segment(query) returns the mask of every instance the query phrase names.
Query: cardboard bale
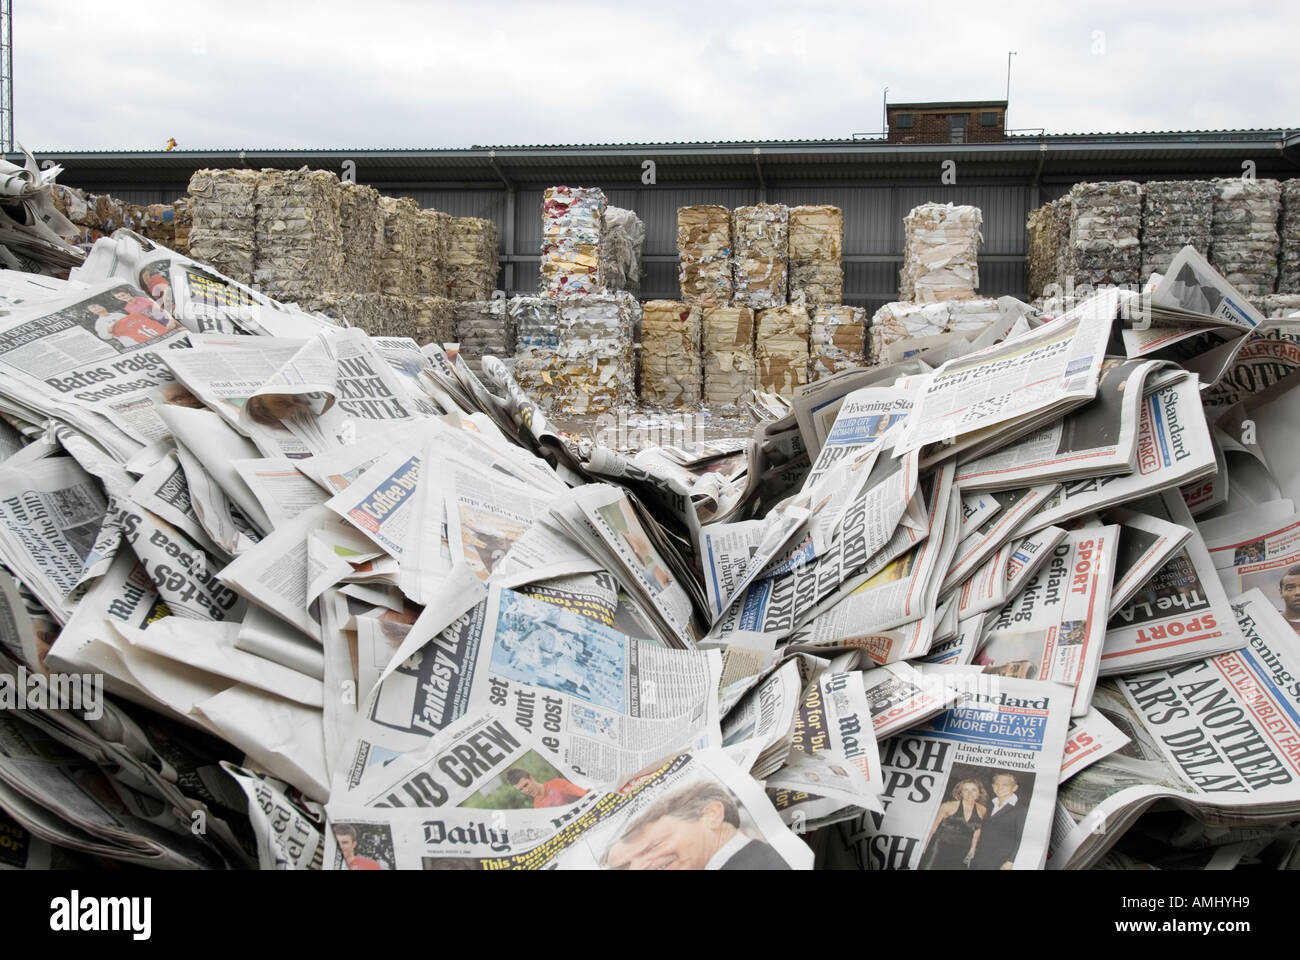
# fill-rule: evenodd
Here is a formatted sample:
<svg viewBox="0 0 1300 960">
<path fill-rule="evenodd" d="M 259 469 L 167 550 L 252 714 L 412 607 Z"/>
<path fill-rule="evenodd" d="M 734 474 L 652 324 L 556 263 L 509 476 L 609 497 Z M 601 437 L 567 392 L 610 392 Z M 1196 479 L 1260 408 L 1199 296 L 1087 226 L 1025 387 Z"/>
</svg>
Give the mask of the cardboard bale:
<svg viewBox="0 0 1300 960">
<path fill-rule="evenodd" d="M 446 277 L 449 296 L 457 301 L 489 300 L 497 286 L 499 267 L 498 236 L 495 222 L 486 219 L 469 217 L 451 217 L 448 222 L 448 236 Z"/>
<path fill-rule="evenodd" d="M 950 204 L 927 203 L 912 209 L 904 219 L 904 261 L 900 276 L 900 300 L 927 303 L 973 298 L 978 284 L 978 254 L 981 241 L 982 213 L 977 207 Z"/>
<path fill-rule="evenodd" d="M 455 338 L 460 346 L 460 353 L 475 373 L 480 373 L 482 357 L 489 355 L 505 360 L 513 356 L 515 347 L 513 330 L 506 300 L 500 298 L 489 300 L 456 302 L 454 306 L 455 328 Z"/>
<path fill-rule="evenodd" d="M 1300 293 L 1280 293 L 1260 297 L 1258 306 L 1267 318 L 1286 318 L 1294 316 L 1300 316 Z"/>
<path fill-rule="evenodd" d="M 641 327 L 641 398 L 644 402 L 672 406 L 695 403 L 702 398 L 702 367 L 701 344 L 702 316 L 700 306 L 682 301 L 652 300 L 643 304 Z"/>
<path fill-rule="evenodd" d="M 417 249 L 416 238 L 416 219 L 420 208 L 411 198 L 382 196 L 380 200 L 380 212 L 383 222 L 383 242 L 377 251 L 375 268 L 376 274 L 376 291 L 390 296 L 409 297 L 414 295 L 416 287 L 415 266 Z"/>
<path fill-rule="evenodd" d="M 707 403 L 734 404 L 748 397 L 756 385 L 754 340 L 754 312 L 748 306 L 715 304 L 702 306 L 702 352 L 703 398 Z"/>
<path fill-rule="evenodd" d="M 809 358 L 809 322 L 807 310 L 802 305 L 784 305 L 757 312 L 756 320 L 755 359 L 757 388 L 789 397 L 793 396 L 795 388 L 808 382 Z"/>
<path fill-rule="evenodd" d="M 1144 284 L 1152 273 L 1164 273 L 1179 250 L 1190 244 L 1204 255 L 1210 248 L 1215 187 L 1210 181 L 1151 181 L 1142 186 L 1141 264 L 1139 277 Z"/>
<path fill-rule="evenodd" d="M 677 246 L 679 261 L 679 283 L 681 300 L 692 303 L 730 303 L 734 294 L 731 267 L 731 213 L 726 207 L 714 205 L 697 205 L 678 208 Z"/>
<path fill-rule="evenodd" d="M 809 376 L 812 381 L 865 364 L 865 309 L 843 305 L 817 306 L 810 312 L 809 329 Z"/>
<path fill-rule="evenodd" d="M 841 262 L 843 239 L 843 216 L 840 208 L 828 205 L 807 205 L 789 208 L 789 294 L 791 303 L 801 303 L 808 307 L 838 305 L 842 299 L 843 279 Z"/>
<path fill-rule="evenodd" d="M 736 208 L 732 214 L 731 232 L 733 247 L 732 259 L 733 299 L 758 311 L 782 306 L 787 303 L 788 272 L 789 209 L 783 204 L 761 204 Z"/>
<path fill-rule="evenodd" d="M 539 293 L 556 297 L 602 294 L 606 289 L 601 273 L 601 247 L 607 201 L 603 192 L 598 188 L 555 186 L 546 189 L 543 196 L 542 219 L 542 239 Z"/>
<path fill-rule="evenodd" d="M 256 170 L 232 169 L 200 169 L 191 178 L 188 188 L 191 205 L 191 225 L 189 241 L 189 256 L 238 282 L 252 284 L 256 248 L 255 231 L 255 196 L 259 175 Z"/>
<path fill-rule="evenodd" d="M 1070 191 L 1069 271 L 1075 287 L 1116 285 L 1136 288 L 1140 282 L 1141 258 L 1140 237 L 1142 210 L 1140 185 L 1132 181 L 1075 184 Z"/>
<path fill-rule="evenodd" d="M 1282 207 L 1279 235 L 1280 244 L 1279 275 L 1277 288 L 1278 294 L 1300 294 L 1300 179 L 1293 179 L 1283 183 L 1280 188 Z"/>
<path fill-rule="evenodd" d="M 635 295 L 639 293 L 642 268 L 642 253 L 645 236 L 645 226 L 633 211 L 607 206 L 605 210 L 600 245 L 600 277 L 606 292 L 626 291 Z"/>
<path fill-rule="evenodd" d="M 1278 227 L 1281 210 L 1281 185 L 1275 180 L 1229 178 L 1214 181 L 1215 190 L 1209 258 L 1211 263 L 1239 292 L 1248 297 L 1264 296 L 1275 292 L 1278 275 L 1279 240 Z"/>
<path fill-rule="evenodd" d="M 343 265 L 342 277 L 334 289 L 352 293 L 377 293 L 379 288 L 377 263 L 384 246 L 384 215 L 382 211 L 380 193 L 368 186 L 345 181 L 340 184 L 340 218 Z"/>
</svg>

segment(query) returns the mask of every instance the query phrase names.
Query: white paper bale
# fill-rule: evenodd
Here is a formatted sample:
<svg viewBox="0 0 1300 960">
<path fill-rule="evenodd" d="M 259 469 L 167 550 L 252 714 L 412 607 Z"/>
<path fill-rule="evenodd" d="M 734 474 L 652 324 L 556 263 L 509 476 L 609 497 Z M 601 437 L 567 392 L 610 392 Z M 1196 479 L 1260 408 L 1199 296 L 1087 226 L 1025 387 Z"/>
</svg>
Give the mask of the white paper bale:
<svg viewBox="0 0 1300 960">
<path fill-rule="evenodd" d="M 927 203 L 912 209 L 904 220 L 904 263 L 900 275 L 900 300 L 924 303 L 973 298 L 978 284 L 978 254 L 981 241 L 982 214 L 978 207 L 933 203 Z"/>
<path fill-rule="evenodd" d="M 1132 181 L 1075 184 L 1070 191 L 1070 220 L 1067 274 L 1072 276 L 1075 288 L 1086 285 L 1093 287 L 1116 285 L 1135 288 L 1140 284 L 1141 256 L 1140 234 L 1142 211 L 1140 184 Z"/>
</svg>

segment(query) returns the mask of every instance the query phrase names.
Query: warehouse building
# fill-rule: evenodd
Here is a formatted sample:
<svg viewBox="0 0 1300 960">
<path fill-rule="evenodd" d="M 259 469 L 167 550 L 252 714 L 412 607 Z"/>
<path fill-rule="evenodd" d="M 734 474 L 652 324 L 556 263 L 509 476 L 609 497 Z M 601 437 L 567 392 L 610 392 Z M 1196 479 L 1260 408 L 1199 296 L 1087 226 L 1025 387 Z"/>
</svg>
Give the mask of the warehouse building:
<svg viewBox="0 0 1300 960">
<path fill-rule="evenodd" d="M 554 184 L 601 187 L 612 205 L 636 211 L 646 225 L 642 298 L 677 297 L 676 210 L 688 204 L 718 204 L 733 208 L 758 202 L 837 205 L 844 210 L 844 302 L 873 310 L 896 297 L 903 249 L 903 218 L 914 206 L 932 201 L 974 205 L 982 209 L 984 242 L 979 259 L 980 294 L 1027 296 L 1025 218 L 1031 209 L 1062 195 L 1079 181 L 1191 179 L 1243 176 L 1290 179 L 1300 171 L 1300 132 L 1276 129 L 1112 134 L 1028 134 L 1005 131 L 1005 101 L 889 105 L 889 133 L 842 140 L 472 147 L 463 149 L 174 151 L 166 152 L 51 152 L 37 157 L 64 165 L 63 183 L 137 203 L 169 202 L 183 195 L 192 172 L 205 167 L 322 168 L 457 216 L 485 217 L 496 222 L 500 244 L 501 287 L 513 296 L 537 290 L 543 189 Z"/>
</svg>

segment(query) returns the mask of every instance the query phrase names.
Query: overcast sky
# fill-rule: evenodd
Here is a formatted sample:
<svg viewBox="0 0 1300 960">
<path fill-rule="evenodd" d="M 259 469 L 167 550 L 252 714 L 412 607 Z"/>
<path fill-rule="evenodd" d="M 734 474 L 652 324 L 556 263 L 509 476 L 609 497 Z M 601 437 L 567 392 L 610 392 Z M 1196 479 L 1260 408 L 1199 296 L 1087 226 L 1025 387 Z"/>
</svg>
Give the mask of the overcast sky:
<svg viewBox="0 0 1300 960">
<path fill-rule="evenodd" d="M 181 149 L 413 147 L 694 140 L 822 139 L 880 130 L 883 87 L 894 101 L 1003 98 L 1008 50 L 1013 50 L 1009 120 L 1013 128 L 1043 128 L 1052 133 L 1300 126 L 1300 71 L 1295 69 L 1300 5 L 1290 1 L 1140 3 L 1097 0 L 1070 12 L 1042 3 L 913 2 L 894 4 L 760 0 L 738 3 L 613 0 L 602 2 L 416 2 L 319 0 L 302 5 L 264 0 L 61 0 L 51 3 L 16 0 L 13 31 L 15 138 L 32 150 L 159 149 L 173 136 Z"/>
</svg>

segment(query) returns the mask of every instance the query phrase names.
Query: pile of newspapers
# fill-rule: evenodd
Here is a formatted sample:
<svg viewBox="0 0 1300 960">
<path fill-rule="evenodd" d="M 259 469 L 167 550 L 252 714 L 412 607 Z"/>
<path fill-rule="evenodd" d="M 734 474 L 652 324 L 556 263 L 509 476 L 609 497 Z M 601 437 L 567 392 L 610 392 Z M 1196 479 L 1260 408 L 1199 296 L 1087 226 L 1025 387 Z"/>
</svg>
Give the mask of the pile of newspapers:
<svg viewBox="0 0 1300 960">
<path fill-rule="evenodd" d="M 1009 308 L 973 340 L 945 344 L 890 366 L 847 370 L 784 397 L 755 393 L 753 435 L 623 452 L 560 434 L 498 356 L 481 356 L 478 375 L 455 349 L 386 336 L 287 306 L 126 230 L 99 240 L 67 281 L 6 270 L 0 297 L 0 828 L 21 840 L 20 866 L 134 864 L 173 868 L 436 869 L 969 869 L 1298 863 L 1300 809 L 1300 461 L 1294 441 L 1294 326 L 1258 316 L 1188 247 L 1147 295 L 1102 292 L 1055 318 Z"/>
</svg>

